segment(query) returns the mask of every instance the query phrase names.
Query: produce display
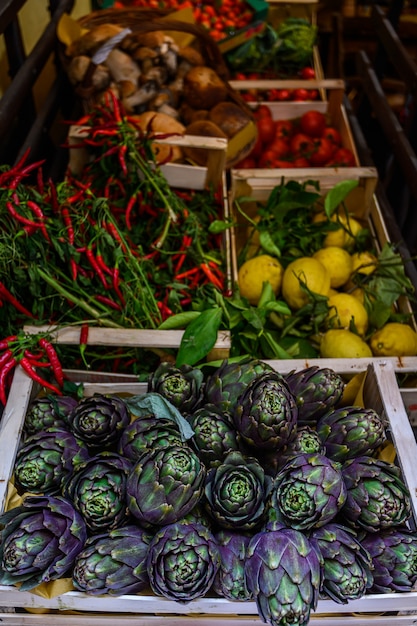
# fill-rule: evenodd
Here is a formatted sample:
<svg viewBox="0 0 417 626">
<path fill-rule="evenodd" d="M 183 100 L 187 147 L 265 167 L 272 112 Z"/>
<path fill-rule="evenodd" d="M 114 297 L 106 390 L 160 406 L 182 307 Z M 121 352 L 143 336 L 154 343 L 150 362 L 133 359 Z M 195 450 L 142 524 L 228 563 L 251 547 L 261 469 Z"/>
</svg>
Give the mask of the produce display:
<svg viewBox="0 0 417 626">
<path fill-rule="evenodd" d="M 410 496 L 398 464 L 384 459 L 384 450 L 391 446 L 389 419 L 370 408 L 348 403 L 346 380 L 332 368 L 313 366 L 282 374 L 261 360 L 246 358 L 196 368 L 163 362 L 149 376 L 144 394 L 99 393 L 82 398 L 82 385 L 73 384 L 72 393 L 64 398 L 52 394 L 35 398 L 29 405 L 11 481 L 15 490 L 14 505 L 0 516 L 3 527 L 0 542 L 0 583 L 35 592 L 38 586 L 62 580 L 61 593 L 74 589 L 93 596 L 149 593 L 184 604 L 203 597 L 222 597 L 235 602 L 254 600 L 261 620 L 273 626 L 284 624 L 307 625 L 320 597 L 344 604 L 370 593 L 410 592 L 416 580 L 417 536 L 410 526 Z"/>
</svg>

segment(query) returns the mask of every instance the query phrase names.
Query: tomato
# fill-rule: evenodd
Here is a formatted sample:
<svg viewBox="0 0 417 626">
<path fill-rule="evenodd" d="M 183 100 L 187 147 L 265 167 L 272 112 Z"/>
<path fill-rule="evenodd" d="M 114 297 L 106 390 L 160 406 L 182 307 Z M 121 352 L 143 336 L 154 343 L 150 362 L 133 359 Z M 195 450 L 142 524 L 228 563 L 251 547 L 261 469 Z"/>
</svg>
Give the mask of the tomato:
<svg viewBox="0 0 417 626">
<path fill-rule="evenodd" d="M 293 166 L 297 168 L 308 168 L 310 165 L 310 163 L 308 159 L 302 156 L 295 158 L 293 162 Z"/>
<path fill-rule="evenodd" d="M 240 169 L 253 169 L 257 167 L 257 163 L 255 158 L 253 156 L 249 155 L 243 159 L 233 167 Z"/>
<path fill-rule="evenodd" d="M 309 92 L 308 90 L 303 88 L 298 88 L 300 89 L 296 89 L 292 90 L 292 100 L 297 101 L 304 101 L 309 100 Z"/>
<path fill-rule="evenodd" d="M 277 120 L 275 123 L 275 138 L 290 138 L 293 133 L 293 122 L 290 120 Z"/>
<path fill-rule="evenodd" d="M 308 90 L 309 94 L 309 98 L 307 99 L 314 101 L 318 99 L 319 97 L 319 91 L 316 89 L 310 89 Z"/>
<path fill-rule="evenodd" d="M 274 167 L 279 168 L 293 168 L 294 166 L 293 161 L 285 160 L 279 160 L 279 159 L 275 161 L 275 163 Z"/>
<path fill-rule="evenodd" d="M 272 150 L 265 150 L 265 151 L 260 158 L 258 162 L 258 167 L 261 168 L 270 168 L 275 167 L 275 163 L 277 159 L 276 155 L 275 154 Z"/>
<path fill-rule="evenodd" d="M 291 90 L 287 89 L 276 89 L 274 94 L 275 96 L 275 100 L 280 101 L 287 101 L 291 99 Z"/>
<path fill-rule="evenodd" d="M 310 163 L 315 166 L 322 166 L 326 164 L 332 156 L 334 151 L 334 147 L 332 142 L 330 140 L 323 137 L 320 137 L 314 141 L 314 150 L 310 157 Z"/>
<path fill-rule="evenodd" d="M 302 78 L 306 80 L 311 80 L 316 78 L 316 74 L 314 68 L 306 66 L 299 73 L 301 77 Z"/>
<path fill-rule="evenodd" d="M 311 137 L 321 137 L 325 128 L 327 124 L 325 115 L 319 111 L 311 110 L 306 112 L 301 116 L 300 121 L 300 128 L 302 132 Z"/>
<path fill-rule="evenodd" d="M 350 149 L 341 147 L 337 149 L 333 154 L 331 160 L 325 165 L 330 166 L 340 166 L 351 167 L 356 165 L 355 157 L 353 153 Z"/>
<path fill-rule="evenodd" d="M 268 117 L 272 119 L 272 113 L 270 107 L 264 104 L 260 104 L 255 110 L 255 115 L 256 119 L 264 118 L 265 117 L 269 118 Z"/>
<path fill-rule="evenodd" d="M 341 146 L 341 138 L 340 134 L 337 129 L 331 126 L 326 126 L 322 134 L 322 137 L 324 137 L 330 140 L 331 142 L 337 146 Z"/>
<path fill-rule="evenodd" d="M 292 154 L 297 157 L 302 156 L 308 158 L 310 154 L 314 151 L 314 144 L 312 138 L 302 133 L 297 133 L 290 139 L 290 149 Z"/>
<path fill-rule="evenodd" d="M 267 144 L 271 141 L 271 137 L 274 137 L 275 129 L 275 125 L 274 120 L 270 117 L 265 116 L 258 119 L 256 123 L 259 136 L 262 144 Z"/>
<path fill-rule="evenodd" d="M 282 138 L 275 137 L 272 142 L 268 144 L 268 151 L 271 151 L 276 155 L 277 159 L 285 155 L 288 155 L 289 151 L 289 142 Z"/>
</svg>

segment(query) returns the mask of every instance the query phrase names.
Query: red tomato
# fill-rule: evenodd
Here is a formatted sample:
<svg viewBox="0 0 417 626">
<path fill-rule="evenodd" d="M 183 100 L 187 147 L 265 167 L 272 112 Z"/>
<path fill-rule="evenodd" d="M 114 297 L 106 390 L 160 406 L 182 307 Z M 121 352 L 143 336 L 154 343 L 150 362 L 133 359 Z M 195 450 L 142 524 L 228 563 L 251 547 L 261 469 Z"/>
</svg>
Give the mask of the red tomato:
<svg viewBox="0 0 417 626">
<path fill-rule="evenodd" d="M 341 138 L 340 134 L 337 129 L 331 126 L 326 126 L 323 132 L 322 136 L 331 141 L 337 146 L 341 146 Z"/>
<path fill-rule="evenodd" d="M 275 90 L 275 99 L 278 101 L 287 101 L 291 99 L 291 90 L 287 89 L 279 89 Z"/>
<path fill-rule="evenodd" d="M 268 106 L 264 104 L 260 104 L 255 110 L 255 115 L 256 119 L 264 118 L 265 117 L 269 118 L 268 117 L 272 119 L 272 114 L 271 110 Z"/>
<path fill-rule="evenodd" d="M 299 73 L 301 77 L 302 78 L 308 80 L 315 79 L 316 75 L 314 68 L 306 66 Z"/>
<path fill-rule="evenodd" d="M 257 163 L 255 158 L 253 156 L 249 155 L 236 164 L 234 167 L 238 169 L 253 169 L 257 167 Z"/>
<path fill-rule="evenodd" d="M 259 160 L 258 163 L 258 167 L 261 168 L 270 168 L 275 167 L 275 163 L 277 159 L 276 155 L 275 154 L 272 150 L 266 150 L 262 155 Z"/>
<path fill-rule="evenodd" d="M 356 165 L 355 157 L 353 153 L 350 149 L 346 148 L 338 148 L 334 153 L 330 161 L 325 165 L 330 166 L 340 166 L 351 167 Z"/>
<path fill-rule="evenodd" d="M 293 161 L 285 160 L 281 160 L 279 159 L 275 161 L 275 163 L 274 167 L 277 168 L 293 168 L 294 166 Z"/>
<path fill-rule="evenodd" d="M 308 90 L 303 88 L 298 88 L 300 89 L 296 89 L 292 90 L 292 100 L 297 101 L 304 101 L 309 100 L 309 92 Z"/>
<path fill-rule="evenodd" d="M 308 90 L 309 94 L 309 98 L 307 99 L 314 101 L 318 99 L 319 95 L 319 91 L 316 89 L 310 89 Z"/>
<path fill-rule="evenodd" d="M 282 138 L 275 137 L 272 142 L 268 144 L 268 151 L 271 151 L 276 155 L 277 159 L 285 155 L 288 155 L 289 151 L 289 142 Z"/>
<path fill-rule="evenodd" d="M 293 166 L 297 168 L 306 168 L 310 167 L 310 163 L 308 159 L 304 157 L 300 156 L 300 157 L 295 158 L 293 162 Z"/>
<path fill-rule="evenodd" d="M 332 156 L 334 152 L 334 147 L 332 142 L 328 139 L 322 137 L 314 140 L 314 150 L 310 157 L 310 163 L 315 166 L 322 166 L 327 163 Z"/>
<path fill-rule="evenodd" d="M 312 110 L 306 112 L 301 116 L 300 121 L 300 128 L 302 132 L 311 137 L 321 137 L 326 126 L 326 118 L 324 114 L 318 111 Z"/>
<path fill-rule="evenodd" d="M 292 154 L 297 157 L 302 156 L 308 158 L 310 154 L 314 151 L 314 144 L 312 138 L 308 136 L 303 133 L 297 133 L 290 139 L 290 149 Z"/>
<path fill-rule="evenodd" d="M 259 137 L 263 145 L 267 144 L 271 141 L 271 137 L 274 137 L 275 129 L 275 124 L 272 117 L 266 117 L 266 116 L 258 119 L 256 123 Z"/>
<path fill-rule="evenodd" d="M 275 138 L 290 138 L 293 133 L 293 122 L 290 120 L 277 120 L 275 123 Z"/>
</svg>

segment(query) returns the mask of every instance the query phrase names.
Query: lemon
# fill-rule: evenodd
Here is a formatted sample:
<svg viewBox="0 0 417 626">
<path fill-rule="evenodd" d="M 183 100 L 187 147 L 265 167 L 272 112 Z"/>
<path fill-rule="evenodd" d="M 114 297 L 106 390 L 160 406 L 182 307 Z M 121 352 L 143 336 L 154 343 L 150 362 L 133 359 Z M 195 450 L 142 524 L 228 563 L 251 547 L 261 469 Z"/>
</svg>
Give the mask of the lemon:
<svg viewBox="0 0 417 626">
<path fill-rule="evenodd" d="M 309 293 L 302 288 L 303 283 L 311 291 L 320 295 L 327 296 L 330 289 L 330 276 L 325 266 L 319 261 L 311 257 L 300 257 L 289 264 L 284 271 L 282 282 L 282 295 L 289 306 L 293 309 L 299 309 L 309 302 Z"/>
<path fill-rule="evenodd" d="M 322 358 L 351 358 L 372 357 L 372 351 L 368 344 L 358 335 L 346 329 L 329 329 L 323 336 L 320 343 L 320 354 Z"/>
<path fill-rule="evenodd" d="M 378 264 L 378 260 L 375 255 L 368 251 L 364 251 L 360 252 L 355 252 L 351 254 L 352 262 L 352 272 L 357 272 L 361 274 L 369 275 L 373 273 L 376 269 Z"/>
<path fill-rule="evenodd" d="M 356 330 L 360 335 L 364 335 L 368 327 L 368 315 L 364 306 L 359 299 L 352 295 L 345 293 L 339 293 L 329 297 L 327 302 L 330 309 L 326 320 L 329 327 L 336 328 L 344 328 L 349 329 L 351 324 L 354 324 Z"/>
<path fill-rule="evenodd" d="M 279 294 L 281 287 L 284 270 L 279 261 L 275 258 L 269 255 L 259 255 L 248 260 L 243 263 L 238 272 L 238 284 L 241 297 L 246 297 L 251 304 L 256 305 L 259 301 L 262 291 L 264 282 L 269 282 L 275 295 Z"/>
<path fill-rule="evenodd" d="M 323 247 L 335 246 L 348 249 L 354 245 L 356 236 L 362 228 L 362 225 L 354 218 L 341 213 L 342 214 L 333 214 L 330 220 L 340 224 L 340 227 L 336 230 L 328 232 L 323 243 Z M 326 221 L 329 219 L 324 212 L 319 212 L 313 218 L 313 222 Z"/>
<path fill-rule="evenodd" d="M 348 251 L 343 248 L 336 246 L 329 246 L 320 249 L 313 254 L 313 257 L 320 261 L 327 269 L 330 275 L 331 287 L 336 289 L 344 285 L 349 280 L 352 270 L 352 258 Z"/>
<path fill-rule="evenodd" d="M 371 337 L 369 342 L 374 356 L 417 356 L 417 334 L 409 325 L 396 322 L 389 322 L 380 329 L 375 332 Z"/>
</svg>

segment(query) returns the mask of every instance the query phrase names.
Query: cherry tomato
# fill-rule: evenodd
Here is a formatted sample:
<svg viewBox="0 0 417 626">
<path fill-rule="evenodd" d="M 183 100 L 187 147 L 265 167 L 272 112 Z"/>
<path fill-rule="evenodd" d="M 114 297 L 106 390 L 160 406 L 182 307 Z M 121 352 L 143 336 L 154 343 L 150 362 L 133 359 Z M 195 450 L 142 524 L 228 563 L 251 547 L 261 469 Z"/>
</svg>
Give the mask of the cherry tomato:
<svg viewBox="0 0 417 626">
<path fill-rule="evenodd" d="M 321 137 L 325 128 L 327 124 L 325 115 L 319 111 L 312 110 L 306 112 L 301 116 L 300 121 L 300 128 L 302 132 L 311 137 Z"/>
<path fill-rule="evenodd" d="M 356 165 L 355 157 L 353 153 L 350 149 L 346 148 L 339 148 L 334 153 L 330 161 L 325 165 L 332 166 L 340 166 L 351 167 Z"/>
<path fill-rule="evenodd" d="M 290 149 L 292 154 L 297 157 L 302 156 L 308 158 L 310 154 L 314 151 L 314 144 L 312 138 L 307 135 L 303 133 L 297 133 L 290 139 Z"/>
<path fill-rule="evenodd" d="M 331 126 L 326 126 L 323 132 L 322 137 L 324 137 L 328 139 L 334 144 L 337 146 L 341 146 L 341 136 L 338 130 L 335 128 Z"/>
<path fill-rule="evenodd" d="M 303 88 L 298 88 L 300 89 L 296 89 L 292 90 L 292 100 L 297 101 L 305 101 L 309 99 L 309 92 L 308 90 Z"/>
<path fill-rule="evenodd" d="M 275 124 L 272 117 L 266 117 L 266 116 L 258 119 L 256 123 L 259 136 L 263 144 L 267 144 L 271 141 L 271 137 L 273 137 L 275 132 Z"/>
<path fill-rule="evenodd" d="M 290 120 L 277 120 L 275 123 L 275 138 L 284 138 L 288 139 L 293 133 L 294 128 L 293 127 L 293 122 Z"/>
<path fill-rule="evenodd" d="M 284 168 L 282 169 L 289 168 L 294 168 L 293 161 L 287 160 L 281 160 L 279 159 L 275 161 L 275 163 L 274 167 L 279 168 Z"/>
<path fill-rule="evenodd" d="M 282 138 L 275 137 L 272 142 L 268 144 L 268 151 L 272 151 L 278 159 L 285 155 L 288 155 L 290 149 L 288 141 Z"/>
<path fill-rule="evenodd" d="M 314 101 L 318 99 L 319 97 L 319 91 L 316 89 L 310 89 L 308 90 L 309 94 L 309 98 L 307 99 Z"/>
<path fill-rule="evenodd" d="M 334 151 L 334 147 L 332 142 L 330 140 L 323 137 L 320 137 L 314 141 L 314 150 L 310 157 L 310 163 L 315 166 L 322 166 L 326 164 L 332 156 Z"/>
<path fill-rule="evenodd" d="M 316 75 L 314 68 L 306 66 L 299 73 L 302 79 L 309 80 L 315 79 Z"/>
</svg>

